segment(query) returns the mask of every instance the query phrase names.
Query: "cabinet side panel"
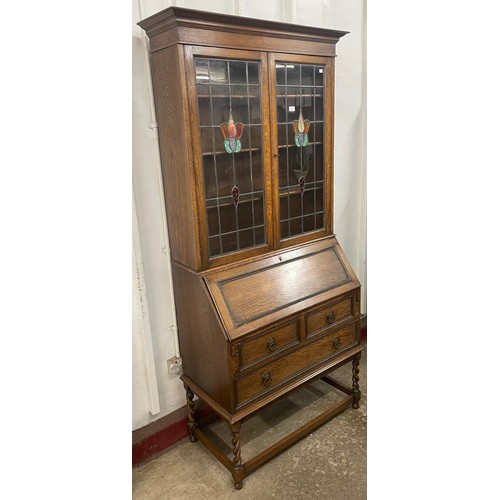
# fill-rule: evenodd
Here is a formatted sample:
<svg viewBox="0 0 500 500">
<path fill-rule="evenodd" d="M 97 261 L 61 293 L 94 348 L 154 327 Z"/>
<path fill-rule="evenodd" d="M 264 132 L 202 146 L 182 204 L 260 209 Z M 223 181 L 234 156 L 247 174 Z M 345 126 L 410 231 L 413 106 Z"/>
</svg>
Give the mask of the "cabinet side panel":
<svg viewBox="0 0 500 500">
<path fill-rule="evenodd" d="M 172 268 L 181 355 L 183 360 L 183 370 L 186 375 L 203 389 L 217 402 L 228 411 L 231 412 L 231 393 L 232 387 L 229 376 L 229 347 L 205 287 L 203 279 L 194 273 L 174 264 Z"/>
<path fill-rule="evenodd" d="M 182 52 L 178 46 L 173 46 L 151 55 L 151 63 L 158 131 L 169 236 L 172 259 L 194 269 L 200 269 L 200 258 L 197 251 L 199 244 L 197 236 L 198 220 L 193 185 L 193 175 L 189 152 L 190 148 L 189 125 L 186 121 L 189 117 L 187 99 L 184 91 L 185 85 L 185 74 L 183 68 Z"/>
</svg>

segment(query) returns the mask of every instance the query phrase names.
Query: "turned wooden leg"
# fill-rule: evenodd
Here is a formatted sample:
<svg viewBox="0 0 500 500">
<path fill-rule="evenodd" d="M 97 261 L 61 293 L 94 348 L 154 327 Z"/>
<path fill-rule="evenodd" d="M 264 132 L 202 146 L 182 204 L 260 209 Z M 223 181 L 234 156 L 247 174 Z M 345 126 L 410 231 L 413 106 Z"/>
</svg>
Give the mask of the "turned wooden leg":
<svg viewBox="0 0 500 500">
<path fill-rule="evenodd" d="M 231 442 L 233 446 L 233 454 L 234 456 L 232 462 L 233 463 L 232 474 L 235 488 L 239 490 L 243 485 L 243 468 L 241 464 L 241 453 L 240 436 L 240 432 L 241 422 L 238 422 L 234 424 L 228 424 L 232 434 L 232 438 Z"/>
<path fill-rule="evenodd" d="M 358 353 L 353 360 L 352 375 L 352 383 L 353 381 L 352 391 L 354 398 L 352 406 L 355 410 L 359 408 L 359 401 L 361 397 L 361 394 L 359 390 L 359 362 L 361 358 L 361 353 Z"/>
<path fill-rule="evenodd" d="M 197 422 L 195 418 L 195 412 L 194 408 L 195 404 L 193 400 L 194 394 L 189 386 L 185 385 L 187 405 L 188 415 L 188 427 L 190 439 L 191 443 L 197 442 L 197 438 L 194 431 L 197 426 Z"/>
</svg>

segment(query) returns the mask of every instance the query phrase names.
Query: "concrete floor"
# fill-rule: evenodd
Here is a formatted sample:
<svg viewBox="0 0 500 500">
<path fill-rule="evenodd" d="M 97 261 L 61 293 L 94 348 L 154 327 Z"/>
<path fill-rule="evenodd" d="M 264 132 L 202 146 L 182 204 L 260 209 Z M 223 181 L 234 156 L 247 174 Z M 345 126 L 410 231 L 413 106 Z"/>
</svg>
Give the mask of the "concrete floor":
<svg viewBox="0 0 500 500">
<path fill-rule="evenodd" d="M 362 397 L 358 411 L 349 408 L 244 479 L 242 490 L 234 490 L 232 477 L 228 470 L 199 443 L 192 444 L 187 438 L 182 440 L 157 458 L 133 470 L 133 500 L 180 500 L 198 498 L 205 500 L 245 499 L 328 500 L 360 500 L 366 498 L 366 431 L 367 414 L 366 349 L 360 363 L 360 387 Z M 262 413 L 243 423 L 240 436 L 242 449 L 241 455 L 243 462 L 320 413 L 344 395 L 322 381 L 317 381 L 308 388 L 302 389 L 264 409 Z M 211 437 L 223 445 L 230 456 L 230 434 L 225 424 L 219 420 L 210 425 Z M 334 378 L 351 387 L 352 372 L 350 363 L 336 370 Z"/>
</svg>

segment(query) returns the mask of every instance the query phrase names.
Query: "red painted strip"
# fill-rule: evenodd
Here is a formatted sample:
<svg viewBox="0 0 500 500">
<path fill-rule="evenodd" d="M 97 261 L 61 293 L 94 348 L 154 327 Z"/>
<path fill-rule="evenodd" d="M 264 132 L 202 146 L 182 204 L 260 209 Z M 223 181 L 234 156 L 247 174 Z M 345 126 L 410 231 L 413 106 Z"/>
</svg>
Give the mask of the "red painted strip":
<svg viewBox="0 0 500 500">
<path fill-rule="evenodd" d="M 132 446 L 132 465 L 135 466 L 147 459 L 159 453 L 174 444 L 181 439 L 188 436 L 187 417 L 177 422 L 176 422 L 153 435 L 148 437 Z M 197 418 L 202 418 L 213 412 L 209 407 L 201 408 L 197 413 Z"/>
</svg>

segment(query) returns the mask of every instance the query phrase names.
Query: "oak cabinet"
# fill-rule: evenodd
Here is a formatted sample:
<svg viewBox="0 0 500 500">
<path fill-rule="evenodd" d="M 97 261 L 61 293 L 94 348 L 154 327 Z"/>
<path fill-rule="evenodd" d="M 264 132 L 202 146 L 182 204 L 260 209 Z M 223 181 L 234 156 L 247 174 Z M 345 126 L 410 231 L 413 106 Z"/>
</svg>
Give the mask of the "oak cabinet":
<svg viewBox="0 0 500 500">
<path fill-rule="evenodd" d="M 173 279 L 179 337 L 184 372 L 181 377 L 186 388 L 191 441 L 199 440 L 231 471 L 237 489 L 249 473 L 348 406 L 358 407 L 360 395 L 358 384 L 360 301 L 360 285 L 333 232 L 333 164 L 334 64 L 337 42 L 346 32 L 242 18 L 172 7 L 138 23 L 150 38 L 151 65 L 172 261 Z M 239 436 L 241 422 L 280 397 L 320 377 L 347 395 L 343 400 L 318 418 L 248 461 L 242 462 Z M 232 433 L 233 457 L 227 457 L 206 435 L 196 419 L 193 398 L 195 393 L 229 424 Z M 353 387 L 348 388 L 325 375 L 337 367 L 353 361 Z"/>
</svg>

